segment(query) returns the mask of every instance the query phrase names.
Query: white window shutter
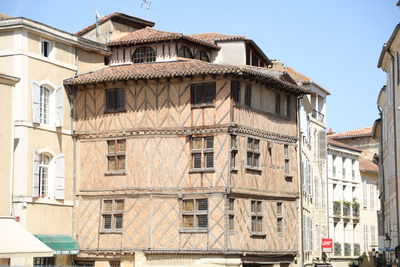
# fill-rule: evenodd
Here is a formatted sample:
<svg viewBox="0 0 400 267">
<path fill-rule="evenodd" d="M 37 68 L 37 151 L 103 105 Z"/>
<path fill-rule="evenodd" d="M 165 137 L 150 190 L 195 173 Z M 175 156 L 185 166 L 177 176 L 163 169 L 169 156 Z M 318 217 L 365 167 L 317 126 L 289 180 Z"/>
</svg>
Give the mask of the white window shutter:
<svg viewBox="0 0 400 267">
<path fill-rule="evenodd" d="M 39 172 L 39 168 L 40 154 L 35 150 L 33 150 L 33 187 L 32 196 L 35 197 L 39 197 L 39 187 L 40 181 Z"/>
<path fill-rule="evenodd" d="M 32 84 L 32 121 L 35 123 L 40 123 L 40 86 L 37 82 L 33 81 Z"/>
<path fill-rule="evenodd" d="M 363 207 L 367 207 L 368 200 L 367 197 L 368 196 L 367 185 L 365 181 L 363 183 Z"/>
<path fill-rule="evenodd" d="M 65 183 L 65 155 L 63 154 L 58 154 L 55 161 L 55 199 L 64 199 Z"/>
<path fill-rule="evenodd" d="M 63 91 L 64 91 L 62 86 L 61 86 L 56 89 L 56 107 L 55 126 L 57 127 L 61 127 L 63 124 Z"/>
</svg>

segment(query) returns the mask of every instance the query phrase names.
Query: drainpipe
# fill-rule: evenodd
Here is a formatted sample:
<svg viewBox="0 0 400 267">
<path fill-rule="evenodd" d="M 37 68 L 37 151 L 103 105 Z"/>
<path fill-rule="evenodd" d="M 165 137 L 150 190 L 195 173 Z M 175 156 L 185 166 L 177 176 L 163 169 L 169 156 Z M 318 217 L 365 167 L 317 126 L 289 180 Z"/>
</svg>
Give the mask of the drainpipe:
<svg viewBox="0 0 400 267">
<path fill-rule="evenodd" d="M 304 240 L 303 235 L 304 237 L 303 216 L 303 185 L 303 179 L 302 158 L 302 138 L 301 133 L 300 106 L 300 101 L 303 97 L 304 96 L 300 96 L 298 97 L 297 98 L 297 121 L 298 121 L 297 125 L 298 129 L 299 145 L 299 161 L 298 166 L 300 166 L 299 169 L 299 177 L 300 175 L 299 183 L 300 195 L 299 199 L 300 207 L 300 238 L 301 238 L 300 242 L 301 246 L 300 253 L 300 257 L 301 265 L 299 266 L 304 266 Z"/>
<path fill-rule="evenodd" d="M 381 202 L 381 214 L 383 221 L 383 226 L 385 226 L 385 180 L 383 164 L 383 140 L 382 129 L 381 131 L 380 138 L 380 142 L 379 161 L 379 166 L 380 164 L 379 170 L 382 176 L 382 194 L 380 202 Z M 377 106 L 379 113 L 379 115 L 381 119 L 381 125 L 383 125 L 384 121 L 383 123 L 382 111 L 379 106 Z M 379 230 L 379 226 L 378 224 L 378 228 Z"/>
<path fill-rule="evenodd" d="M 392 82 L 391 87 L 392 85 L 393 101 L 393 110 L 394 132 L 394 164 L 395 171 L 396 193 L 396 207 L 397 215 L 396 213 L 397 223 L 397 246 L 399 246 L 400 244 L 400 235 L 399 214 L 399 191 L 398 184 L 399 186 L 398 178 L 397 157 L 397 145 L 396 138 L 397 140 L 396 117 L 396 104 L 395 83 L 395 58 L 391 51 L 390 52 L 390 48 L 389 47 L 386 51 L 390 56 L 392 60 L 391 62 L 392 64 Z"/>
</svg>

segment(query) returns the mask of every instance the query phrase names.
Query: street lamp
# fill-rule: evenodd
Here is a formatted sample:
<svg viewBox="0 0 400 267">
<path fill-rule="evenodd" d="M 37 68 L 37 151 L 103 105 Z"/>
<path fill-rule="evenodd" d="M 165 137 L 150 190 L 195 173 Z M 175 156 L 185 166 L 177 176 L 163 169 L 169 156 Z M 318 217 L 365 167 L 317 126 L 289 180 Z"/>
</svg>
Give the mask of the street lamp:
<svg viewBox="0 0 400 267">
<path fill-rule="evenodd" d="M 391 243 L 391 239 L 389 235 L 387 234 L 389 233 L 385 233 L 385 236 L 383 240 L 384 244 L 384 247 L 387 251 L 390 247 Z"/>
</svg>

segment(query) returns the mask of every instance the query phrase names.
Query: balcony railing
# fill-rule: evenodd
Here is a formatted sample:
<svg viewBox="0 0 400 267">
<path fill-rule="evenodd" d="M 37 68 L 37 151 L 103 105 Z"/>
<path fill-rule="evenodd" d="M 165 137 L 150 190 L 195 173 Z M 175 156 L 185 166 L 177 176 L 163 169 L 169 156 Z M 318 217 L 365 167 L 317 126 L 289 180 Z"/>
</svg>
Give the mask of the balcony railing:
<svg viewBox="0 0 400 267">
<path fill-rule="evenodd" d="M 357 219 L 360 215 L 360 204 L 356 202 L 353 202 L 352 205 L 352 215 L 353 217 L 357 217 Z"/>
<path fill-rule="evenodd" d="M 360 244 L 354 244 L 354 248 L 353 255 L 356 256 L 360 256 Z"/>
<path fill-rule="evenodd" d="M 343 202 L 343 216 L 350 216 L 350 202 Z"/>
<path fill-rule="evenodd" d="M 350 256 L 351 254 L 351 244 L 349 243 L 344 243 L 344 256 Z"/>
<path fill-rule="evenodd" d="M 323 114 L 320 112 L 314 109 L 312 112 L 312 117 L 322 122 L 324 122 L 324 114 Z"/>
<path fill-rule="evenodd" d="M 340 216 L 341 214 L 341 203 L 338 201 L 334 201 L 333 204 L 333 214 L 336 216 Z"/>
<path fill-rule="evenodd" d="M 334 243 L 334 255 L 337 256 L 341 256 L 341 243 Z"/>
</svg>

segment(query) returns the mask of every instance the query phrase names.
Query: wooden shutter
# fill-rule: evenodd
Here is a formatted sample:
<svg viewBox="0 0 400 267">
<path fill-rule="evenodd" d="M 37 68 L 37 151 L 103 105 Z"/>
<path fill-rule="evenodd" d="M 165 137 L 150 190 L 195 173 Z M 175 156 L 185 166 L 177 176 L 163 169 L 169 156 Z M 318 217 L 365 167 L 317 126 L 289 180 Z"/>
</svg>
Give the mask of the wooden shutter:
<svg viewBox="0 0 400 267">
<path fill-rule="evenodd" d="M 275 98 L 275 112 L 276 114 L 280 114 L 280 96 L 278 93 Z"/>
<path fill-rule="evenodd" d="M 35 123 L 40 123 L 40 84 L 34 81 L 32 83 L 32 121 Z"/>
<path fill-rule="evenodd" d="M 35 150 L 33 150 L 33 187 L 32 196 L 35 197 L 39 197 L 39 189 L 40 181 L 39 172 L 39 168 L 40 154 Z"/>
<path fill-rule="evenodd" d="M 117 109 L 122 110 L 126 109 L 125 108 L 125 89 L 121 88 L 123 89 L 117 89 Z"/>
<path fill-rule="evenodd" d="M 192 84 L 191 87 L 191 101 L 193 105 L 198 105 L 202 104 L 202 84 Z"/>
<path fill-rule="evenodd" d="M 368 197 L 367 184 L 364 180 L 363 185 L 363 207 L 367 207 L 368 200 L 367 195 Z"/>
<path fill-rule="evenodd" d="M 289 95 L 287 95 L 285 101 L 286 99 L 286 116 L 289 117 L 290 117 L 291 109 L 291 99 Z"/>
<path fill-rule="evenodd" d="M 319 134 L 319 146 L 320 158 L 323 160 L 327 159 L 326 158 L 327 144 L 326 139 L 326 135 L 325 131 L 319 131 L 318 136 Z"/>
<path fill-rule="evenodd" d="M 61 86 L 57 88 L 55 94 L 56 92 L 56 105 L 55 126 L 57 127 L 61 127 L 63 124 L 63 93 L 64 91 L 62 86 Z"/>
<path fill-rule="evenodd" d="M 245 88 L 246 88 L 245 91 L 245 104 L 246 106 L 251 107 L 251 102 L 252 92 L 252 88 L 250 84 L 247 84 Z"/>
<path fill-rule="evenodd" d="M 64 154 L 58 154 L 55 161 L 55 199 L 64 199 L 65 183 L 65 158 Z"/>
<path fill-rule="evenodd" d="M 240 81 L 231 81 L 231 96 L 234 102 L 239 104 L 240 102 Z"/>
</svg>

